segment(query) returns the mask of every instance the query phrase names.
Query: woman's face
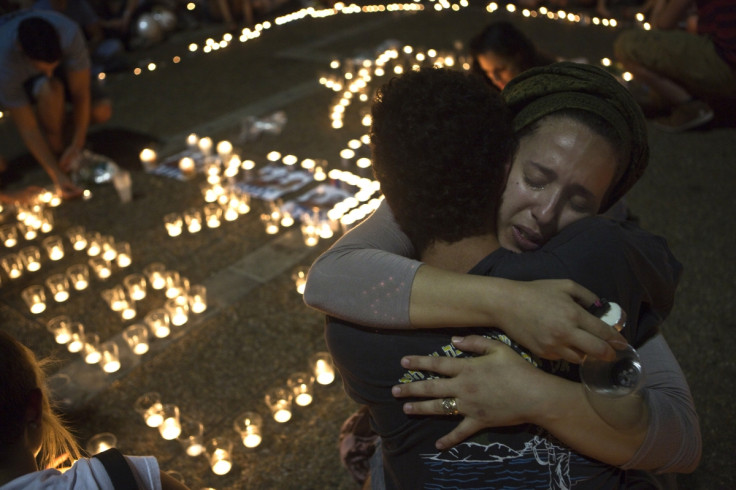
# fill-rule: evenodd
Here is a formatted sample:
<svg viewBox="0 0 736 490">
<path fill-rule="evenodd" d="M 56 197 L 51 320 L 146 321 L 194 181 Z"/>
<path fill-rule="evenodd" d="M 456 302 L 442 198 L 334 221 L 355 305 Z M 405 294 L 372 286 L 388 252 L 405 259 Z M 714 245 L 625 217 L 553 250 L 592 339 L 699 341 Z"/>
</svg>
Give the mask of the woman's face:
<svg viewBox="0 0 736 490">
<path fill-rule="evenodd" d="M 596 215 L 616 173 L 617 163 L 611 144 L 582 123 L 566 117 L 549 117 L 541 121 L 536 131 L 520 139 L 519 150 L 512 164 L 499 211 L 498 229 L 500 242 L 503 247 L 518 252 L 532 251 L 540 247 L 561 229 L 581 218 Z"/>
<path fill-rule="evenodd" d="M 520 70 L 516 63 L 491 51 L 488 51 L 477 56 L 477 60 L 478 64 L 486 75 L 493 83 L 497 87 L 502 90 L 510 80 L 519 74 Z"/>
</svg>

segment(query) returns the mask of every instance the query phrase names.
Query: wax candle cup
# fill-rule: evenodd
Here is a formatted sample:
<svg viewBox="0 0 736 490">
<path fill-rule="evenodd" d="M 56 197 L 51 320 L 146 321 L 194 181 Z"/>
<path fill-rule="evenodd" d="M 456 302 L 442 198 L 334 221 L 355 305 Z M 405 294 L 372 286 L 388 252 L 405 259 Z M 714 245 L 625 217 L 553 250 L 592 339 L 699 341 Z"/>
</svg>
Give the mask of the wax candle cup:
<svg viewBox="0 0 736 490">
<path fill-rule="evenodd" d="M 111 373 L 118 371 L 121 367 L 121 363 L 119 357 L 119 349 L 117 343 L 111 341 L 103 343 L 100 347 L 101 357 L 100 364 L 104 372 Z"/>
<path fill-rule="evenodd" d="M 306 284 L 307 276 L 309 268 L 305 266 L 300 266 L 295 268 L 293 272 L 291 277 L 295 284 L 296 291 L 300 294 L 303 294 Z"/>
<path fill-rule="evenodd" d="M 275 421 L 280 423 L 284 423 L 290 420 L 292 416 L 291 410 L 292 398 L 290 390 L 282 387 L 278 387 L 270 390 L 265 396 L 265 401 L 269 408 Z"/>
<path fill-rule="evenodd" d="M 222 207 L 216 203 L 208 203 L 204 208 L 205 221 L 208 228 L 216 228 L 221 225 Z"/>
<path fill-rule="evenodd" d="M 89 258 L 89 265 L 91 269 L 94 273 L 97 278 L 101 280 L 104 280 L 110 277 L 112 273 L 112 267 L 110 261 L 98 256 Z"/>
<path fill-rule="evenodd" d="M 131 325 L 124 330 L 122 336 L 134 354 L 139 355 L 145 354 L 149 349 L 149 331 L 147 325 L 138 323 Z"/>
<path fill-rule="evenodd" d="M 117 256 L 116 259 L 117 266 L 121 268 L 125 268 L 131 265 L 132 261 L 132 257 L 130 244 L 126 242 L 118 242 L 116 245 Z"/>
<path fill-rule="evenodd" d="M 333 382 L 335 378 L 335 369 L 330 355 L 326 352 L 317 352 L 311 359 L 314 375 L 317 382 L 322 385 L 327 385 Z"/>
<path fill-rule="evenodd" d="M 29 308 L 31 313 L 36 314 L 42 313 L 46 308 L 46 298 L 43 286 L 37 285 L 33 285 L 24 289 L 21 294 L 24 300 Z"/>
<path fill-rule="evenodd" d="M 30 272 L 38 271 L 41 267 L 41 256 L 40 251 L 37 247 L 33 246 L 29 246 L 20 250 L 19 254 L 24 264 L 26 270 Z"/>
<path fill-rule="evenodd" d="M 176 439 L 181 433 L 180 416 L 179 409 L 176 405 L 170 404 L 164 404 L 162 410 L 162 421 L 158 428 L 163 439 L 170 440 Z"/>
<path fill-rule="evenodd" d="M 7 275 L 11 279 L 16 279 L 20 277 L 23 273 L 23 265 L 20 256 L 17 254 L 8 254 L 0 259 L 0 264 Z"/>
<path fill-rule="evenodd" d="M 70 317 L 66 315 L 61 315 L 51 319 L 47 324 L 47 329 L 54 335 L 55 341 L 59 344 L 63 345 L 67 343 L 71 340 L 71 334 L 70 327 L 72 322 Z"/>
<path fill-rule="evenodd" d="M 171 325 L 178 326 L 184 325 L 188 321 L 189 307 L 187 298 L 183 296 L 179 296 L 179 297 L 168 299 L 165 304 L 165 309 L 171 321 Z"/>
<path fill-rule="evenodd" d="M 87 265 L 83 264 L 78 264 L 69 267 L 66 272 L 68 278 L 73 288 L 78 291 L 83 290 L 87 288 L 89 284 L 89 269 Z"/>
<path fill-rule="evenodd" d="M 87 252 L 88 256 L 93 257 L 99 256 L 102 250 L 101 243 L 102 237 L 99 232 L 89 232 L 86 234 L 87 248 Z"/>
<path fill-rule="evenodd" d="M 241 414 L 235 419 L 234 426 L 235 431 L 240 434 L 243 445 L 248 448 L 253 448 L 258 446 L 262 441 L 261 429 L 262 427 L 262 417 L 257 413 L 252 411 L 248 411 Z"/>
<path fill-rule="evenodd" d="M 312 403 L 313 397 L 313 389 L 314 377 L 307 373 L 303 372 L 298 372 L 292 374 L 287 381 L 287 385 L 291 391 L 295 403 L 300 406 L 306 406 Z"/>
<path fill-rule="evenodd" d="M 61 237 L 57 236 L 51 236 L 44 239 L 42 243 L 45 250 L 50 260 L 57 261 L 63 258 L 65 254 L 64 252 L 63 241 Z"/>
<path fill-rule="evenodd" d="M 111 433 L 101 433 L 93 436 L 88 442 L 86 446 L 87 452 L 91 455 L 95 455 L 117 446 L 117 439 L 115 435 Z"/>
<path fill-rule="evenodd" d="M 204 451 L 203 433 L 204 428 L 202 423 L 187 417 L 182 416 L 180 420 L 181 427 L 181 431 L 177 439 L 181 444 L 188 456 L 195 457 L 201 455 Z"/>
<path fill-rule="evenodd" d="M 205 311 L 207 307 L 207 303 L 206 290 L 205 286 L 201 285 L 194 285 L 189 288 L 188 294 L 190 309 L 193 314 L 199 314 Z"/>
<path fill-rule="evenodd" d="M 155 167 L 157 158 L 157 154 L 153 149 L 149 148 L 145 148 L 140 152 L 139 156 L 141 163 L 145 170 L 149 171 Z"/>
<path fill-rule="evenodd" d="M 101 251 L 100 255 L 106 260 L 112 261 L 116 258 L 118 254 L 114 238 L 108 235 L 102 236 L 100 241 Z"/>
<path fill-rule="evenodd" d="M 142 395 L 135 401 L 134 408 L 142 417 L 147 426 L 154 428 L 159 427 L 163 421 L 163 406 L 159 393 L 155 392 L 149 392 Z"/>
<path fill-rule="evenodd" d="M 190 157 L 182 157 L 179 162 L 179 169 L 184 176 L 189 177 L 195 174 L 195 164 L 194 160 Z"/>
<path fill-rule="evenodd" d="M 6 225 L 0 226 L 0 239 L 5 247 L 10 248 L 14 247 L 18 242 L 19 237 L 18 232 L 18 228 L 13 224 L 8 224 Z"/>
<path fill-rule="evenodd" d="M 164 222 L 166 230 L 169 236 L 174 237 L 181 236 L 183 229 L 183 219 L 181 215 L 177 213 L 170 213 L 164 216 Z"/>
<path fill-rule="evenodd" d="M 124 277 L 123 284 L 129 297 L 135 301 L 139 301 L 145 298 L 147 293 L 146 288 L 146 280 L 144 275 L 140 274 L 132 274 Z"/>
<path fill-rule="evenodd" d="M 144 268 L 143 272 L 147 279 L 150 286 L 155 290 L 159 290 L 163 289 L 166 285 L 166 281 L 164 275 L 166 268 L 163 264 L 159 263 L 153 263 Z"/>
<path fill-rule="evenodd" d="M 108 305 L 111 310 L 116 312 L 120 312 L 126 307 L 127 301 L 126 295 L 125 291 L 121 285 L 117 285 L 109 289 L 106 289 L 101 292 L 101 295 Z"/>
<path fill-rule="evenodd" d="M 199 232 L 202 228 L 202 217 L 200 211 L 195 209 L 191 209 L 184 213 L 184 220 L 186 224 L 188 232 L 193 234 Z"/>
<path fill-rule="evenodd" d="M 72 246 L 75 251 L 79 251 L 84 250 L 87 246 L 87 239 L 85 235 L 85 229 L 80 226 L 74 226 L 67 230 L 66 234 Z"/>
<path fill-rule="evenodd" d="M 186 294 L 189 286 L 189 282 L 187 278 L 183 277 L 176 271 L 169 270 L 162 273 L 165 283 L 165 296 L 168 298 L 175 298 L 184 294 Z"/>
<path fill-rule="evenodd" d="M 213 143 L 212 139 L 209 137 L 204 137 L 199 139 L 198 146 L 203 155 L 207 156 L 211 154 Z"/>
</svg>

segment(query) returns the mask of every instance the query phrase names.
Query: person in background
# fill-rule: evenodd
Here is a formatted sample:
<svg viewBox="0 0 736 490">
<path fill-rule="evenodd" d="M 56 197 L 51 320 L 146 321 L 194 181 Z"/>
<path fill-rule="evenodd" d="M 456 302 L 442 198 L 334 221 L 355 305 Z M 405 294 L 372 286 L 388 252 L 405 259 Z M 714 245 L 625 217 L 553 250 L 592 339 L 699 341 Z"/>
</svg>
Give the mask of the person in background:
<svg viewBox="0 0 736 490">
<path fill-rule="evenodd" d="M 634 80 L 644 84 L 651 91 L 654 103 L 661 103 L 669 111 L 669 115 L 656 119 L 655 126 L 667 132 L 681 132 L 704 125 L 714 118 L 714 107 L 725 102 L 731 103 L 736 102 L 736 0 L 657 0 L 651 14 L 652 30 L 634 29 L 622 32 L 614 42 L 615 58 L 634 75 Z M 679 27 L 693 7 L 697 7 L 697 33 L 689 32 Z"/>
<path fill-rule="evenodd" d="M 81 195 L 82 190 L 72 183 L 68 175 L 84 148 L 90 123 L 104 122 L 112 116 L 111 100 L 104 96 L 92 98 L 90 61 L 82 32 L 74 21 L 56 12 L 24 10 L 0 16 L 0 107 L 9 113 L 27 148 L 48 174 L 62 197 L 73 198 Z M 71 102 L 71 127 L 67 127 L 66 100 Z"/>
<path fill-rule="evenodd" d="M 8 334 L 0 330 L 0 490 L 25 490 L 30 489 L 67 490 L 95 488 L 102 490 L 111 490 L 125 487 L 115 487 L 107 468 L 97 457 L 85 458 L 72 435 L 52 408 L 46 386 L 42 362 L 37 361 L 32 352 Z M 187 490 L 185 486 L 166 473 L 161 471 L 154 457 L 123 456 L 125 463 L 140 490 Z M 55 469 L 68 459 L 75 461 L 72 466 L 63 468 L 63 472 Z"/>
<path fill-rule="evenodd" d="M 523 72 L 533 67 L 546 65 L 556 61 L 553 57 L 539 51 L 531 40 L 510 22 L 504 21 L 497 21 L 489 24 L 479 33 L 470 40 L 469 51 L 473 59 L 473 71 L 481 74 L 491 83 L 501 91 L 511 79 Z"/>
</svg>

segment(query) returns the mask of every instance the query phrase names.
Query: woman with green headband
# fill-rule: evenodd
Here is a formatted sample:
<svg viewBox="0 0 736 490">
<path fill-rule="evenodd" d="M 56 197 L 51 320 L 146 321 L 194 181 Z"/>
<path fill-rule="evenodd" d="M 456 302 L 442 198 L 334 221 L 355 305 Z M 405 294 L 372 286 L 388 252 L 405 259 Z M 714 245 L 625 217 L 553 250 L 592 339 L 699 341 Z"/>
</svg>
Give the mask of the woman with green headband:
<svg viewBox="0 0 736 490">
<path fill-rule="evenodd" d="M 373 216 L 342 238 L 311 267 L 304 299 L 307 304 L 336 317 L 377 328 L 421 328 L 494 325 L 501 328 L 518 343 L 542 358 L 578 363 L 585 354 L 604 358 L 614 352 L 607 341 L 618 337 L 612 329 L 583 309 L 598 299 L 595 294 L 570 281 L 558 280 L 523 282 L 458 274 L 436 269 L 410 259 L 414 253 L 411 244 L 398 228 L 385 204 Z M 521 144 L 510 169 L 498 217 L 498 236 L 503 247 L 518 252 L 536 250 L 565 226 L 608 209 L 625 195 L 643 173 L 648 157 L 646 126 L 641 111 L 626 89 L 604 71 L 590 66 L 564 62 L 526 71 L 507 85 L 502 94 L 515 115 L 514 124 Z M 651 411 L 646 439 L 629 461 L 603 461 L 620 467 L 675 472 L 693 471 L 700 458 L 700 434 L 690 392 L 682 375 L 670 387 L 645 386 Z M 441 448 L 449 447 L 483 427 L 493 426 L 492 413 L 483 413 L 485 396 L 503 397 L 503 393 L 482 393 L 487 375 L 475 369 L 475 379 L 438 384 L 431 381 L 403 385 L 396 396 L 453 397 L 465 419 L 464 425 L 439 441 Z M 660 333 L 639 347 L 654 371 L 681 372 Z M 446 412 L 439 399 L 409 404 L 408 413 L 441 415 Z M 425 369 L 420 358 L 410 357 L 404 368 Z M 460 372 L 466 364 L 455 364 L 448 376 Z M 477 341 L 466 342 L 461 348 L 479 347 Z M 455 363 L 466 363 L 470 360 L 446 359 Z M 470 382 L 476 389 L 465 390 Z"/>
</svg>

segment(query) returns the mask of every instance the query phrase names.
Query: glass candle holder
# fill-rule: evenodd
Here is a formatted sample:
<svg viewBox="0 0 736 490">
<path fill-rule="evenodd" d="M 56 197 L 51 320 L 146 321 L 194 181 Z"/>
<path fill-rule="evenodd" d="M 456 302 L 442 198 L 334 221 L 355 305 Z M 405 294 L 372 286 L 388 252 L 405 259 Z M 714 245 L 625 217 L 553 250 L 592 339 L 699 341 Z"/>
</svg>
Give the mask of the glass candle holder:
<svg viewBox="0 0 736 490">
<path fill-rule="evenodd" d="M 66 231 L 66 235 L 74 251 L 79 251 L 84 250 L 87 246 L 87 238 L 85 230 L 82 226 L 73 226 Z"/>
<path fill-rule="evenodd" d="M 86 451 L 92 456 L 117 446 L 117 437 L 113 434 L 108 432 L 94 435 L 86 444 Z"/>
<path fill-rule="evenodd" d="M 118 254 L 115 241 L 113 236 L 107 235 L 102 235 L 100 240 L 100 244 L 101 250 L 100 255 L 105 259 L 111 262 L 115 260 Z"/>
<path fill-rule="evenodd" d="M 137 355 L 142 355 L 149 351 L 150 346 L 149 341 L 149 328 L 144 324 L 139 323 L 128 326 L 123 332 L 122 336 L 133 353 Z"/>
<path fill-rule="evenodd" d="M 95 256 L 90 258 L 88 263 L 90 268 L 98 279 L 103 280 L 107 279 L 111 276 L 112 272 L 112 267 L 110 262 L 99 256 Z"/>
<path fill-rule="evenodd" d="M 210 465 L 212 472 L 218 475 L 225 475 L 232 469 L 232 442 L 230 439 L 223 437 L 219 437 L 209 440 L 206 446 L 206 452 L 208 456 Z"/>
<path fill-rule="evenodd" d="M 300 266 L 294 269 L 291 277 L 295 284 L 296 291 L 300 294 L 303 294 L 306 284 L 309 267 L 305 266 Z"/>
<path fill-rule="evenodd" d="M 104 372 L 108 373 L 112 373 L 117 371 L 121 368 L 121 364 L 119 356 L 119 349 L 117 344 L 113 341 L 108 341 L 100 345 L 101 358 L 99 362 Z"/>
<path fill-rule="evenodd" d="M 19 240 L 19 236 L 18 229 L 14 224 L 9 224 L 0 226 L 0 240 L 6 248 L 11 248 L 17 245 Z"/>
<path fill-rule="evenodd" d="M 319 352 L 312 356 L 310 360 L 315 378 L 317 382 L 322 385 L 327 385 L 332 383 L 335 378 L 335 368 L 330 354 L 326 352 Z"/>
<path fill-rule="evenodd" d="M 123 285 L 125 288 L 129 297 L 135 301 L 139 301 L 145 298 L 147 293 L 146 288 L 146 280 L 144 275 L 140 274 L 132 274 L 127 276 L 123 280 Z"/>
<path fill-rule="evenodd" d="M 56 342 L 62 345 L 67 344 L 71 339 L 71 334 L 70 327 L 72 322 L 70 317 L 66 315 L 61 315 L 53 318 L 47 323 L 47 328 L 54 336 Z"/>
<path fill-rule="evenodd" d="M 87 255 L 91 257 L 95 257 L 101 254 L 102 250 L 101 244 L 102 236 L 99 232 L 92 231 L 86 233 L 87 249 Z"/>
<path fill-rule="evenodd" d="M 203 434 L 204 428 L 202 423 L 187 417 L 181 417 L 180 421 L 181 425 L 181 431 L 177 439 L 180 443 L 188 456 L 192 457 L 196 457 L 200 455 L 204 452 L 204 447 Z"/>
<path fill-rule="evenodd" d="M 176 405 L 170 404 L 164 404 L 162 408 L 162 415 L 163 419 L 161 424 L 158 427 L 161 437 L 167 440 L 174 440 L 181 434 L 180 413 L 179 409 Z"/>
<path fill-rule="evenodd" d="M 36 314 L 42 313 L 46 308 L 46 298 L 43 286 L 37 285 L 33 285 L 24 289 L 21 294 L 31 313 Z"/>
<path fill-rule="evenodd" d="M 88 364 L 96 364 L 100 362 L 102 356 L 100 344 L 100 339 L 99 335 L 94 333 L 85 335 L 85 340 L 82 352 L 83 360 Z"/>
<path fill-rule="evenodd" d="M 199 232 L 202 228 L 202 215 L 198 209 L 190 209 L 184 213 L 184 220 L 186 224 L 188 232 L 193 234 Z"/>
<path fill-rule="evenodd" d="M 68 280 L 65 274 L 60 273 L 58 274 L 53 274 L 48 277 L 45 282 L 47 287 L 51 293 L 51 297 L 57 302 L 61 303 L 69 299 L 70 293 L 70 288 Z"/>
<path fill-rule="evenodd" d="M 116 244 L 117 256 L 115 260 L 119 268 L 126 268 L 132 264 L 132 254 L 130 244 L 127 242 L 117 242 Z"/>
<path fill-rule="evenodd" d="M 139 153 L 139 158 L 143 168 L 147 171 L 150 171 L 156 167 L 157 156 L 156 151 L 150 148 L 145 148 Z"/>
<path fill-rule="evenodd" d="M 165 338 L 171 333 L 170 318 L 166 310 L 162 308 L 158 308 L 149 312 L 144 318 L 144 322 L 156 338 Z"/>
<path fill-rule="evenodd" d="M 38 230 L 32 225 L 25 222 L 18 222 L 17 227 L 20 235 L 26 240 L 34 240 L 38 235 Z"/>
<path fill-rule="evenodd" d="M 89 284 L 89 267 L 85 264 L 77 264 L 69 267 L 66 272 L 67 277 L 72 287 L 76 290 L 80 291 L 86 289 Z"/>
<path fill-rule="evenodd" d="M 0 264 L 7 275 L 11 279 L 16 279 L 22 276 L 23 272 L 23 264 L 21 259 L 18 254 L 8 254 L 0 259 Z"/>
<path fill-rule="evenodd" d="M 69 342 L 67 343 L 67 347 L 68 351 L 72 353 L 76 353 L 81 352 L 83 348 L 85 343 L 85 330 L 83 324 L 77 321 L 72 321 L 69 326 L 70 338 Z"/>
<path fill-rule="evenodd" d="M 265 228 L 265 232 L 268 234 L 274 234 L 278 233 L 279 229 L 279 220 L 274 218 L 271 213 L 262 213 L 261 216 L 261 221 Z"/>
<path fill-rule="evenodd" d="M 188 279 L 182 277 L 179 272 L 170 270 L 164 272 L 163 276 L 165 283 L 165 296 L 168 298 L 175 298 L 186 293 L 189 285 L 188 283 Z"/>
<path fill-rule="evenodd" d="M 196 169 L 195 162 L 193 158 L 189 157 L 184 157 L 179 160 L 179 169 L 184 177 L 188 178 L 194 176 Z"/>
<path fill-rule="evenodd" d="M 314 377 L 306 372 L 298 372 L 292 374 L 287 380 L 287 387 L 291 390 L 294 402 L 297 406 L 307 406 L 311 404 L 313 400 L 313 391 Z"/>
<path fill-rule="evenodd" d="M 303 237 L 304 242 L 306 246 L 311 247 L 316 246 L 319 241 L 319 229 L 314 223 L 310 222 L 305 222 L 301 224 L 301 230 Z"/>
<path fill-rule="evenodd" d="M 41 242 L 50 260 L 57 261 L 63 258 L 65 254 L 64 249 L 63 243 L 63 239 L 59 236 L 54 235 L 46 238 Z"/>
<path fill-rule="evenodd" d="M 41 267 L 41 254 L 39 248 L 34 246 L 29 246 L 20 250 L 19 254 L 26 270 L 30 272 L 38 271 Z"/>
<path fill-rule="evenodd" d="M 152 263 L 144 268 L 143 272 L 146 277 L 151 288 L 155 290 L 159 290 L 163 289 L 166 285 L 166 281 L 164 275 L 166 268 L 164 264 L 160 263 Z"/>
<path fill-rule="evenodd" d="M 212 153 L 213 142 L 210 137 L 203 137 L 199 139 L 197 144 L 199 149 L 204 156 L 208 156 Z"/>
<path fill-rule="evenodd" d="M 268 391 L 265 397 L 265 401 L 270 410 L 275 422 L 284 423 L 290 420 L 292 416 L 291 406 L 292 404 L 292 396 L 289 389 L 282 387 L 275 387 Z"/>
<path fill-rule="evenodd" d="M 136 308 L 136 303 L 133 299 L 126 298 L 124 302 L 123 306 L 119 313 L 120 313 L 121 319 L 125 321 L 135 318 L 137 313 Z"/>
<path fill-rule="evenodd" d="M 222 207 L 217 203 L 209 203 L 204 206 L 204 210 L 205 222 L 208 228 L 217 228 L 221 225 L 222 217 Z"/>
<path fill-rule="evenodd" d="M 164 222 L 166 230 L 169 236 L 174 237 L 180 236 L 183 231 L 183 219 L 181 215 L 177 213 L 170 213 L 164 216 Z"/>
<path fill-rule="evenodd" d="M 159 393 L 155 392 L 148 392 L 137 398 L 134 404 L 134 408 L 142 417 L 147 426 L 154 428 L 159 427 L 163 421 L 163 405 Z"/>
<path fill-rule="evenodd" d="M 239 415 L 234 422 L 234 428 L 240 435 L 243 445 L 248 448 L 254 448 L 260 445 L 262 441 L 262 435 L 261 431 L 263 423 L 262 418 L 258 413 L 252 411 L 248 411 Z"/>
<path fill-rule="evenodd" d="M 230 199 L 223 207 L 223 220 L 230 222 L 237 220 L 241 214 L 238 211 L 238 206 L 239 202 L 236 197 L 235 199 Z"/>
<path fill-rule="evenodd" d="M 214 185 L 207 182 L 201 184 L 200 189 L 204 198 L 205 202 L 209 203 L 213 203 L 217 201 L 219 196 L 220 185 Z"/>
<path fill-rule="evenodd" d="M 207 301 L 206 290 L 205 286 L 201 285 L 194 285 L 189 288 L 188 295 L 189 301 L 190 311 L 195 314 L 200 314 L 204 312 L 207 308 Z"/>
<path fill-rule="evenodd" d="M 165 309 L 171 321 L 171 325 L 178 326 L 184 325 L 188 321 L 189 309 L 188 301 L 186 297 L 180 296 L 180 297 L 168 299 L 165 304 Z"/>
<path fill-rule="evenodd" d="M 109 307 L 112 311 L 119 312 L 123 310 L 127 304 L 127 300 L 126 296 L 125 291 L 121 285 L 117 285 L 111 288 L 103 290 L 101 293 L 102 298 L 105 300 Z"/>
</svg>

